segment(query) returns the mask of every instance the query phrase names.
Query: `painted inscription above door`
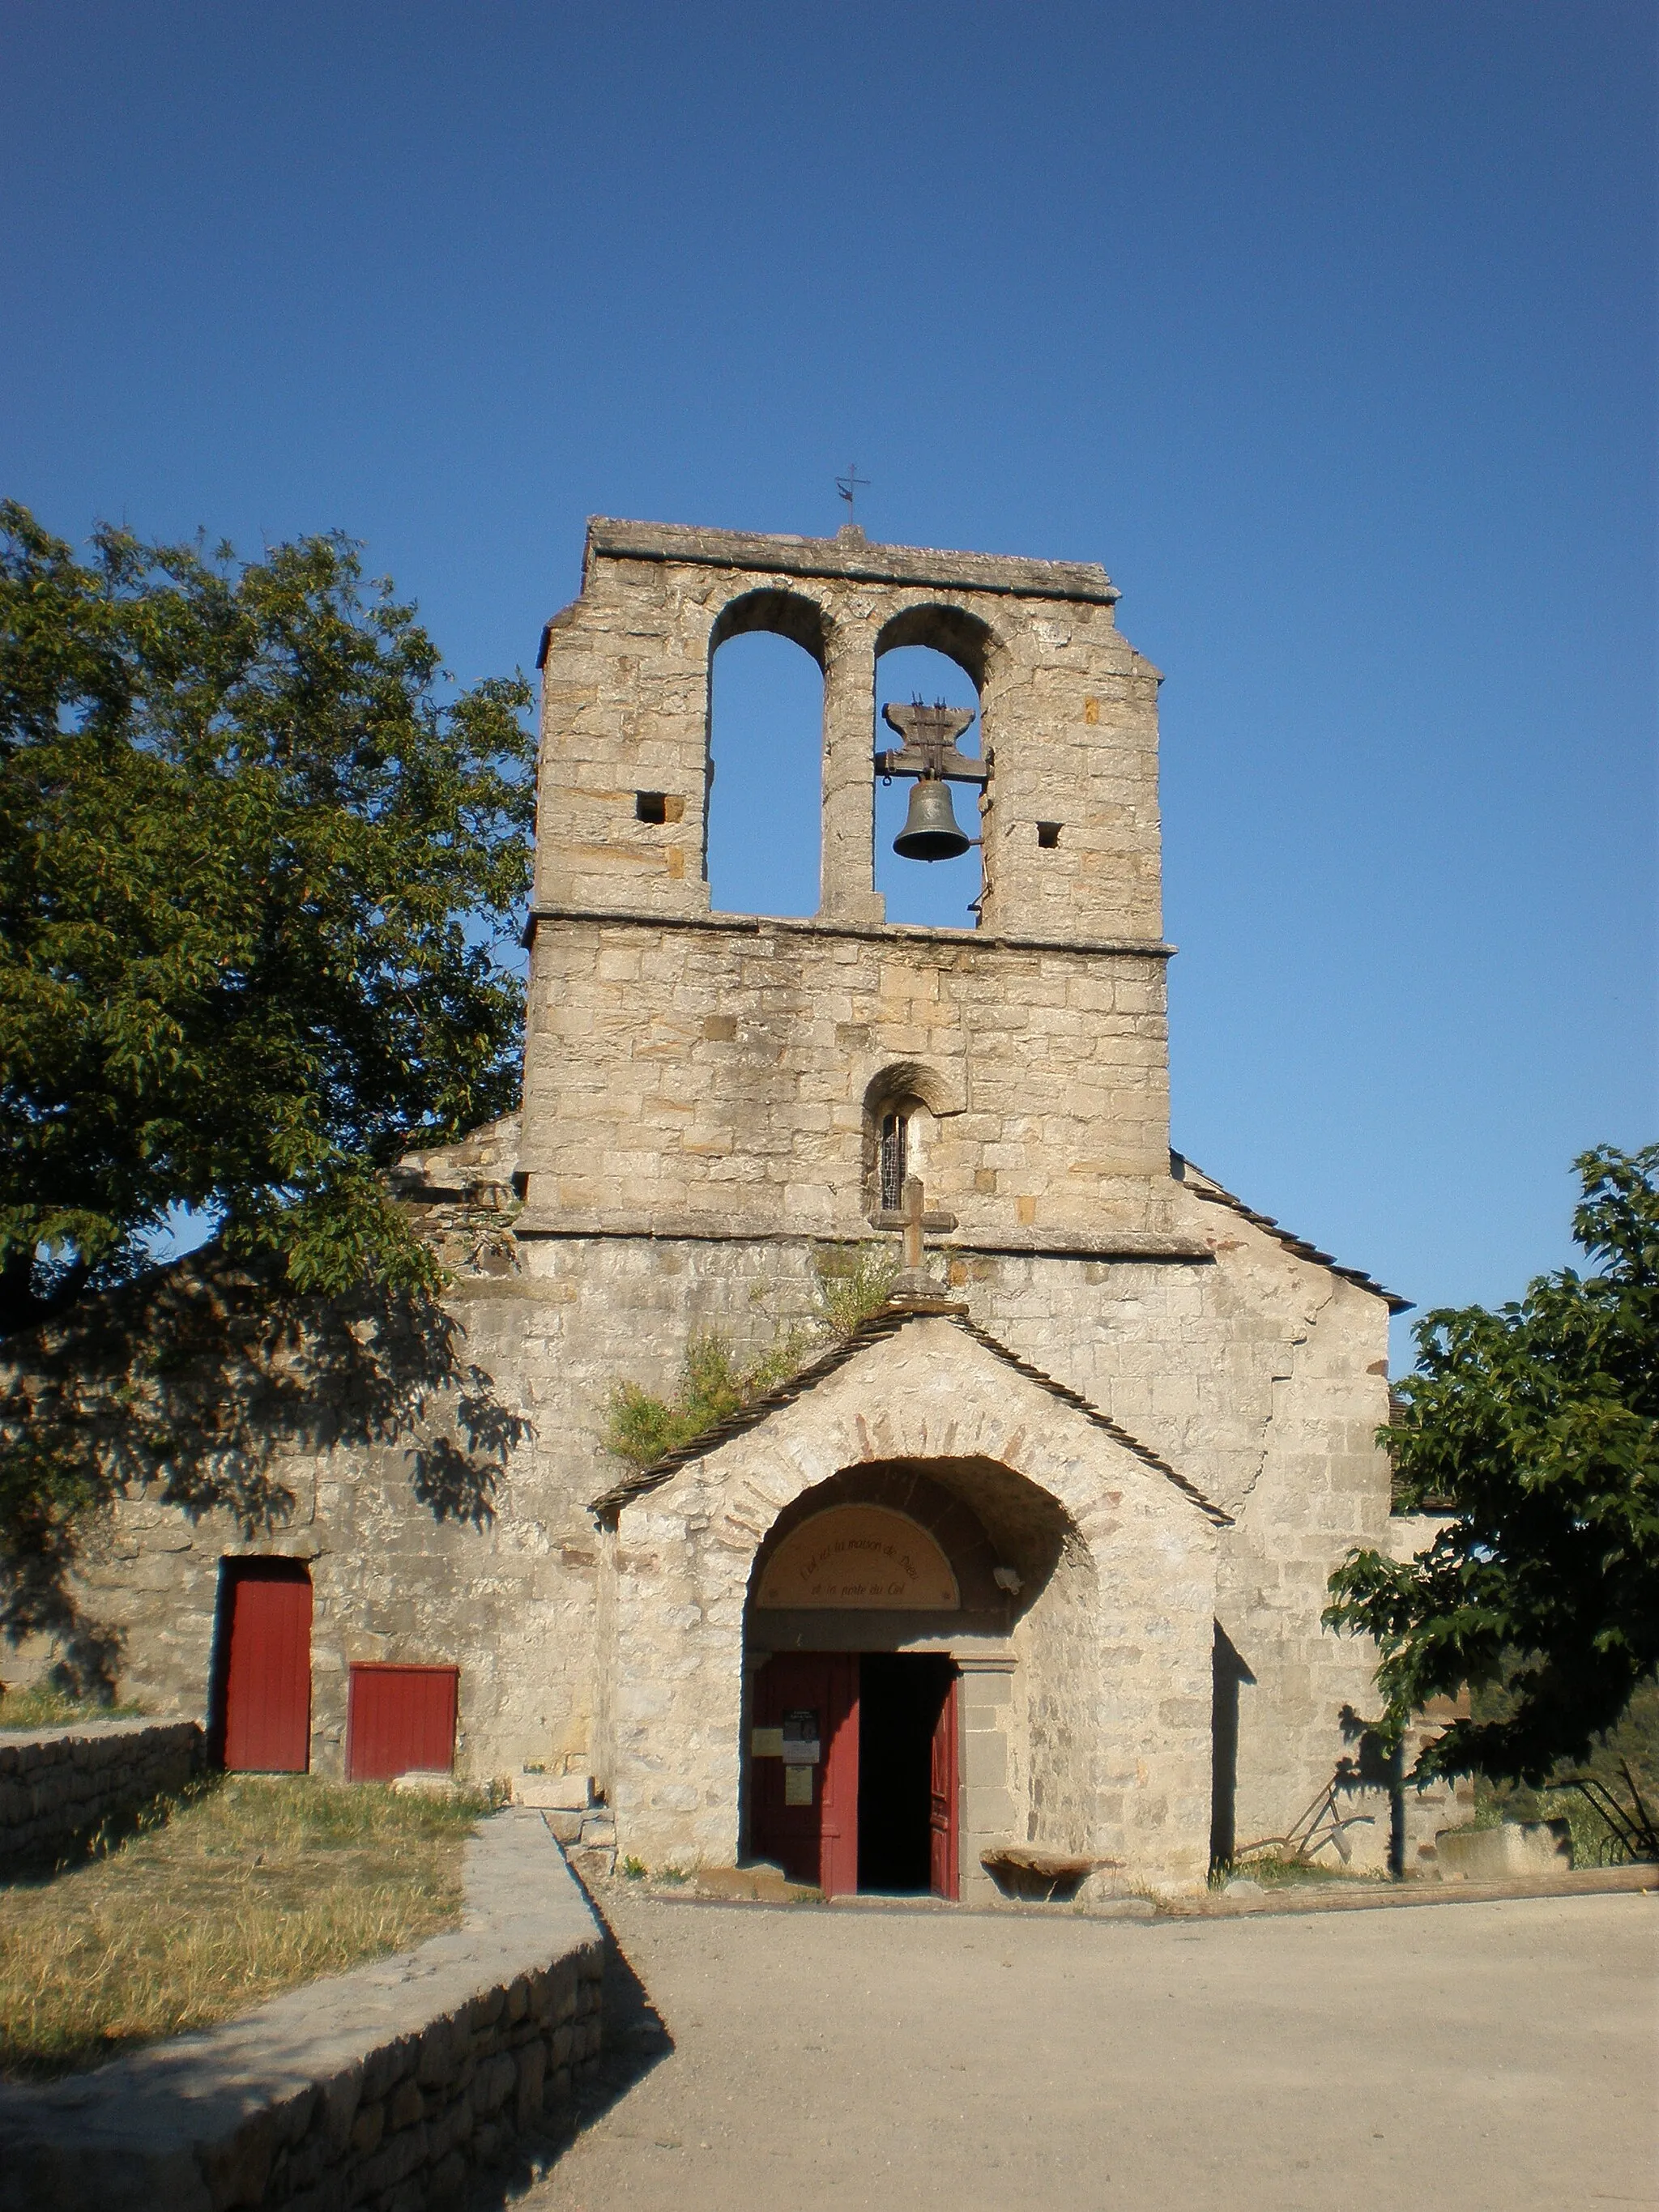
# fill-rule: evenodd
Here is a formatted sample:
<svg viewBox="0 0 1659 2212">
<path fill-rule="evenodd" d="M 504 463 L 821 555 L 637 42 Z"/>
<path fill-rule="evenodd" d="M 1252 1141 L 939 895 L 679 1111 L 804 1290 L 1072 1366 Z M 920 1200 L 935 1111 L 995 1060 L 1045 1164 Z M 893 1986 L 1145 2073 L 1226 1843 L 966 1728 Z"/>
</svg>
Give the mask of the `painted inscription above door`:
<svg viewBox="0 0 1659 2212">
<path fill-rule="evenodd" d="M 892 1509 L 867 1504 L 831 1507 L 809 1519 L 784 1539 L 765 1570 L 757 1602 L 768 1609 L 845 1607 L 954 1610 L 961 1604 L 957 1583 L 948 1560 L 930 1534 L 917 1522 Z"/>
</svg>

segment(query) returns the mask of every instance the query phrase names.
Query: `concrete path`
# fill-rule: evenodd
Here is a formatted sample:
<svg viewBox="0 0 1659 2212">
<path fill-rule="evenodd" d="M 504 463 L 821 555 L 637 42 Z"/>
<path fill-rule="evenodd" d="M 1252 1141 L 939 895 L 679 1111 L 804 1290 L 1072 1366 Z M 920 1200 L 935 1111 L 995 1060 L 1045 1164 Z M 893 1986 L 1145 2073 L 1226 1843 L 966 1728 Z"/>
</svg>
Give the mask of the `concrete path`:
<svg viewBox="0 0 1659 2212">
<path fill-rule="evenodd" d="M 521 2202 L 543 2212 L 1552 2212 L 1559 2206 L 1659 2207 L 1659 1895 L 1634 1894 L 1291 1917 L 1144 1923 L 961 1914 L 934 1909 L 727 1906 L 640 1896 L 618 1885 L 603 1901 L 659 2027 L 619 1964 L 611 2102 Z"/>
</svg>

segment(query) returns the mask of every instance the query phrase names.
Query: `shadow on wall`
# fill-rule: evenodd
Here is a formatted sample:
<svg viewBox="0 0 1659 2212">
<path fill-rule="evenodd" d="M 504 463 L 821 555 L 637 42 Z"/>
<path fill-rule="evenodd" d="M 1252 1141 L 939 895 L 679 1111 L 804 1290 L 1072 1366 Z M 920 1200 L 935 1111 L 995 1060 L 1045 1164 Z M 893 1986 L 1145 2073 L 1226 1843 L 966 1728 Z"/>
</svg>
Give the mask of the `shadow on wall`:
<svg viewBox="0 0 1659 2212">
<path fill-rule="evenodd" d="M 283 1528 L 295 1507 L 282 1473 L 286 1459 L 349 1447 L 404 1448 L 414 1497 L 438 1520 L 489 1524 L 500 1471 L 529 1425 L 499 1401 L 491 1376 L 465 1358 L 459 1325 L 429 1296 L 371 1295 L 334 1300 L 293 1294 L 275 1269 L 233 1261 L 212 1246 L 119 1291 L 83 1301 L 52 1324 L 7 1346 L 0 1379 L 0 1628 L 12 1640 L 42 1633 L 58 1643 L 59 1686 L 82 1696 L 107 1691 L 116 1679 L 121 1632 L 82 1613 L 72 1581 L 103 1508 L 138 1493 L 197 1520 L 217 1510 L 233 1514 L 246 1540 Z"/>
<path fill-rule="evenodd" d="M 1212 1748 L 1212 1783 L 1210 1853 L 1212 1869 L 1231 1865 L 1237 1846 L 1236 1820 L 1241 1685 L 1255 1683 L 1255 1679 L 1218 1620 L 1213 1624 Z"/>
</svg>

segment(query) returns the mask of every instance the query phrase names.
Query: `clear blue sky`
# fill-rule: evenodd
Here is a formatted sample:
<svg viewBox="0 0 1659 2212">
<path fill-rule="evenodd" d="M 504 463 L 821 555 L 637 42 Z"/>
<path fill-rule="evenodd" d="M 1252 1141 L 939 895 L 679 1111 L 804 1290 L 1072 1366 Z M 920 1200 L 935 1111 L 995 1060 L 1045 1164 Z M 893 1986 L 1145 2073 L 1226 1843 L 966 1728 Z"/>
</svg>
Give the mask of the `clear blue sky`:
<svg viewBox="0 0 1659 2212">
<path fill-rule="evenodd" d="M 104 515 L 153 535 L 225 534 L 241 546 L 340 525 L 415 597 L 460 678 L 531 665 L 541 621 L 574 593 L 588 513 L 828 533 L 843 519 L 832 480 L 854 457 L 871 482 L 860 517 L 883 540 L 1102 561 L 1122 589 L 1122 628 L 1161 667 L 1176 1143 L 1252 1201 L 1425 1303 L 1501 1298 L 1566 1255 L 1571 1155 L 1595 1139 L 1641 1144 L 1656 1130 L 1655 11 L 1647 4 L 1174 5 L 143 6 L 0 3 L 0 486 L 72 538 Z M 774 811 L 760 781 L 718 856 L 726 903 L 787 904 L 811 804 Z M 756 726 L 797 727 L 805 696 L 796 670 L 734 649 L 720 699 L 734 761 Z"/>
</svg>

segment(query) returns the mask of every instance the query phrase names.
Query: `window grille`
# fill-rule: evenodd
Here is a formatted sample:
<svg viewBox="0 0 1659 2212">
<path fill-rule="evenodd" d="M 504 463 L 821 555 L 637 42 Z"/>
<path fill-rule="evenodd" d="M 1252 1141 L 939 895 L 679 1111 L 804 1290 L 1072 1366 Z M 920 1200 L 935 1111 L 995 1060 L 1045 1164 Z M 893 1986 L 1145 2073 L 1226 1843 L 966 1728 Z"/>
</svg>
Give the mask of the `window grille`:
<svg viewBox="0 0 1659 2212">
<path fill-rule="evenodd" d="M 901 1111 L 884 1115 L 881 1127 L 880 1157 L 880 1200 L 883 1209 L 896 1211 L 902 1209 L 908 1159 L 908 1117 Z"/>
</svg>

